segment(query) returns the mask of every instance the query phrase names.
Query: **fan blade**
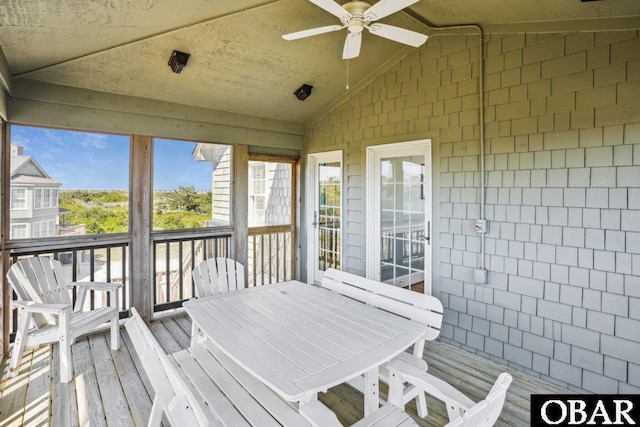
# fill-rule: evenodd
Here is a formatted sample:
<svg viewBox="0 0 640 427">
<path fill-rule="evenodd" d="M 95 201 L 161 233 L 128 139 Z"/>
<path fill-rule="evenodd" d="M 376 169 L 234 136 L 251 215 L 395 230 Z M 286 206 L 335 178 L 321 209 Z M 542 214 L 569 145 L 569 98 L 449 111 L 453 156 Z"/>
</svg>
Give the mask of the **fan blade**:
<svg viewBox="0 0 640 427">
<path fill-rule="evenodd" d="M 321 34 L 340 30 L 346 27 L 339 25 L 330 25 L 332 26 L 327 26 L 310 29 L 292 33 L 288 34 L 282 35 L 282 38 L 286 40 L 294 40 Z"/>
<path fill-rule="evenodd" d="M 420 0 L 379 0 L 378 2 L 365 11 L 364 15 L 366 20 L 373 21 L 381 19 L 413 4 L 418 2 Z"/>
<path fill-rule="evenodd" d="M 351 14 L 345 9 L 333 0 L 309 0 L 310 2 L 339 18 L 342 20 L 344 18 L 350 18 Z"/>
<path fill-rule="evenodd" d="M 415 47 L 418 47 L 426 42 L 428 36 L 409 30 L 385 24 L 376 23 L 367 27 L 370 32 L 375 35 Z"/>
<path fill-rule="evenodd" d="M 356 33 L 348 33 L 346 38 L 344 47 L 343 52 L 343 59 L 351 59 L 359 56 L 360 51 L 361 47 L 362 37 L 361 31 Z"/>
</svg>

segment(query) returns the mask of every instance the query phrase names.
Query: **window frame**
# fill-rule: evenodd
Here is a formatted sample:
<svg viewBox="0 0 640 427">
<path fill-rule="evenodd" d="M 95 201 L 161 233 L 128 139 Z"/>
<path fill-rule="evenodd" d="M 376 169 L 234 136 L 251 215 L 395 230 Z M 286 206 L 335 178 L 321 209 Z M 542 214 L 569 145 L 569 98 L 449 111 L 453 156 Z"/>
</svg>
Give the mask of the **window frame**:
<svg viewBox="0 0 640 427">
<path fill-rule="evenodd" d="M 10 209 L 13 211 L 27 210 L 28 206 L 27 201 L 27 188 L 25 187 L 14 187 L 16 188 L 11 188 L 10 193 L 11 194 L 10 201 Z M 19 198 L 19 199 L 14 196 L 14 192 L 16 192 L 19 190 L 23 191 L 23 197 Z M 23 207 L 19 207 L 15 206 L 18 200 L 22 201 L 24 205 Z"/>
<path fill-rule="evenodd" d="M 29 238 L 29 223 L 11 223 L 10 226 L 10 239 L 25 239 Z M 16 227 L 17 226 L 24 226 L 25 233 L 25 237 L 15 237 L 14 234 L 14 227 Z"/>
</svg>

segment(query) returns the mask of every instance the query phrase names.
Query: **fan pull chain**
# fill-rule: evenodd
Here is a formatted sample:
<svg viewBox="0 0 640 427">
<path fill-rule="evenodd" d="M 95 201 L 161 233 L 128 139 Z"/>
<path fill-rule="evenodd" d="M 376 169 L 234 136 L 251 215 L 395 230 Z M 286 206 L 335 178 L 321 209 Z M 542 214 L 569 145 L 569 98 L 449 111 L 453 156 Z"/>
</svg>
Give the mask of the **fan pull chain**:
<svg viewBox="0 0 640 427">
<path fill-rule="evenodd" d="M 346 90 L 349 90 L 349 59 L 347 59 L 347 63 L 346 78 L 347 78 L 346 85 Z"/>
</svg>

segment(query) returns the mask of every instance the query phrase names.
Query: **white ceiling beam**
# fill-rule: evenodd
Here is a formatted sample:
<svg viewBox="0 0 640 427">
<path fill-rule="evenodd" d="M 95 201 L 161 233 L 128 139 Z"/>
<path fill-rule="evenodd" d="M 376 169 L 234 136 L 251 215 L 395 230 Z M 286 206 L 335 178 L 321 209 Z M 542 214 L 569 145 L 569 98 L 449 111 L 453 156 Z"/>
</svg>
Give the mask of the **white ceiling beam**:
<svg viewBox="0 0 640 427">
<path fill-rule="evenodd" d="M 135 134 L 162 138 L 211 143 L 252 145 L 301 151 L 304 143 L 303 136 L 211 123 L 114 111 L 100 110 L 93 108 L 67 105 L 9 97 L 8 102 L 9 119 L 11 123 L 111 133 L 130 135 Z"/>
<path fill-rule="evenodd" d="M 222 111 L 137 97 L 101 92 L 85 89 L 63 86 L 30 80 L 19 79 L 14 82 L 13 98 L 34 101 L 40 101 L 51 104 L 82 107 L 98 110 L 110 111 L 129 114 L 207 123 L 224 126 L 249 129 L 288 135 L 303 136 L 305 132 L 305 125 L 278 120 L 266 119 L 243 114 Z"/>
</svg>

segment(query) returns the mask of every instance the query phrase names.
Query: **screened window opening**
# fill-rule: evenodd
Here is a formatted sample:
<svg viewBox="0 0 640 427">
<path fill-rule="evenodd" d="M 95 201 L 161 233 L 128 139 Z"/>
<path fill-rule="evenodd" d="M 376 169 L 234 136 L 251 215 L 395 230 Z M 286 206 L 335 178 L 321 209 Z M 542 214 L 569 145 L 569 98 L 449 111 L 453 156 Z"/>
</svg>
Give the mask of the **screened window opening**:
<svg viewBox="0 0 640 427">
<path fill-rule="evenodd" d="M 231 164 L 232 146 L 160 139 L 154 139 L 153 213 L 153 230 L 190 229 L 226 225 L 231 223 L 230 213 L 231 197 Z"/>
<path fill-rule="evenodd" d="M 10 178 L 11 192 L 10 215 L 12 239 L 47 238 L 51 237 L 123 233 L 129 232 L 129 166 L 130 136 L 125 136 L 13 125 L 11 129 L 11 165 Z"/>
</svg>

